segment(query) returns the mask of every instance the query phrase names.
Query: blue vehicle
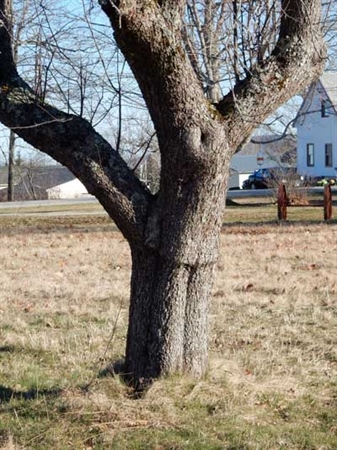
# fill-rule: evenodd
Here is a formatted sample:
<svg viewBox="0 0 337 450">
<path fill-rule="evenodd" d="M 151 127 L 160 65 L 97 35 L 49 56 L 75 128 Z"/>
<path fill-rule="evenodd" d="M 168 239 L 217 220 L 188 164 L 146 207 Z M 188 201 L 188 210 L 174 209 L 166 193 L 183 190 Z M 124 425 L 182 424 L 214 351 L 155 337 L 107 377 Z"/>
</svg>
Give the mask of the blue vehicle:
<svg viewBox="0 0 337 450">
<path fill-rule="evenodd" d="M 275 167 L 271 168 L 262 168 L 255 170 L 253 174 L 248 177 L 243 183 L 242 189 L 266 189 L 275 187 L 279 182 L 285 182 L 289 178 L 298 177 L 296 174 L 296 168 L 290 167 L 285 168 L 281 167 Z M 298 181 L 299 184 L 299 178 Z"/>
<path fill-rule="evenodd" d="M 260 168 L 262 169 L 255 170 L 253 174 L 248 177 L 248 179 L 243 182 L 243 189 L 266 189 L 271 186 L 272 182 L 276 180 L 276 173 L 280 174 L 280 169 L 276 168 Z"/>
</svg>

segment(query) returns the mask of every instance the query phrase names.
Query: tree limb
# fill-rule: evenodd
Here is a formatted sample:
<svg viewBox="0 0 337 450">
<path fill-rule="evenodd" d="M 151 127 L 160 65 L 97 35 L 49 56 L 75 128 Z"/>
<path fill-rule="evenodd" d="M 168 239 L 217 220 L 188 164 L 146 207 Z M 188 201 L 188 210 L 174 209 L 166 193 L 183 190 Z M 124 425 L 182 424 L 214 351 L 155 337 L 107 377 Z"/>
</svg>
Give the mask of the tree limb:
<svg viewBox="0 0 337 450">
<path fill-rule="evenodd" d="M 321 28 L 321 13 L 320 0 L 283 0 L 280 30 L 277 43 L 270 57 L 255 66 L 246 78 L 236 83 L 235 87 L 217 104 L 217 109 L 229 123 L 242 123 L 242 133 L 229 132 L 231 141 L 236 145 L 240 145 L 242 137 L 250 133 L 258 124 L 262 123 L 263 119 L 270 111 L 273 104 L 278 105 L 283 103 L 292 94 L 299 91 L 319 77 L 323 69 L 325 60 L 325 47 L 323 43 Z"/>
<path fill-rule="evenodd" d="M 68 167 L 83 183 L 91 194 L 95 195 L 128 240 L 135 242 L 142 240 L 152 196 L 128 167 L 119 154 L 96 132 L 88 121 L 82 118 L 65 113 L 49 105 L 38 100 L 32 90 L 19 76 L 12 55 L 11 34 L 9 33 L 8 8 L 8 1 L 0 0 L 0 121 L 31 145 L 43 151 L 62 164 Z"/>
<path fill-rule="evenodd" d="M 165 136 L 172 133 L 172 129 L 179 128 L 183 123 L 188 126 L 198 123 L 206 116 L 210 117 L 209 103 L 205 98 L 201 85 L 186 55 L 181 36 L 182 19 L 172 20 L 156 2 L 113 2 L 119 7 L 120 15 L 109 0 L 100 0 L 101 6 L 113 26 L 115 38 L 119 47 L 122 51 L 139 85 L 153 122 L 157 131 L 158 139 L 162 144 L 160 148 L 165 149 Z M 202 103 L 205 108 L 199 108 Z M 168 7 L 169 3 L 163 2 Z"/>
</svg>

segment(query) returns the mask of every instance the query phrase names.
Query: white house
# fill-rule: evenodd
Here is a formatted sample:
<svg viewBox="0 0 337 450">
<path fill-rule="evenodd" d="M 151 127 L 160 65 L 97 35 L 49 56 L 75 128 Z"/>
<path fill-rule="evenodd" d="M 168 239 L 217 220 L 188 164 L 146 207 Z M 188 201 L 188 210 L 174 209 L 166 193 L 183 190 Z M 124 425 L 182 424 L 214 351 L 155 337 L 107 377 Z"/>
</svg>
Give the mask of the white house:
<svg viewBox="0 0 337 450">
<path fill-rule="evenodd" d="M 64 199 L 86 197 L 90 195 L 85 187 L 66 167 L 55 165 L 54 166 L 30 167 L 16 167 L 16 177 L 14 185 L 14 199 L 19 200 L 56 199 Z M 7 176 L 7 167 L 0 171 L 0 201 L 4 201 L 7 197 L 7 184 L 4 184 Z M 1 189 L 3 183 L 5 188 Z"/>
<path fill-rule="evenodd" d="M 49 199 L 59 199 L 80 198 L 89 196 L 88 192 L 84 185 L 76 177 L 74 179 L 57 185 L 50 188 L 46 189 L 47 197 Z"/>
<path fill-rule="evenodd" d="M 334 177 L 337 173 L 337 72 L 325 72 L 316 83 L 312 84 L 308 90 L 298 114 L 295 124 L 297 131 L 297 172 L 301 175 L 314 177 L 319 176 Z"/>
</svg>

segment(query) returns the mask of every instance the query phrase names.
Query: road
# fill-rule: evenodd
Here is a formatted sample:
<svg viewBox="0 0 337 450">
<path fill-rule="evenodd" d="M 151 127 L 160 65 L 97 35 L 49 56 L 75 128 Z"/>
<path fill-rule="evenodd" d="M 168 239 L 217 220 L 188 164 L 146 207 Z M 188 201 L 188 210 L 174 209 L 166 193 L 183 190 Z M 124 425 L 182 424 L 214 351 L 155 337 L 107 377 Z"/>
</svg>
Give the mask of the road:
<svg viewBox="0 0 337 450">
<path fill-rule="evenodd" d="M 246 198 L 263 197 L 269 197 L 274 195 L 274 190 L 270 189 L 265 189 L 245 190 L 239 189 L 237 190 L 229 190 L 227 193 L 227 198 L 230 199 Z"/>
<path fill-rule="evenodd" d="M 98 201 L 93 197 L 85 197 L 87 198 L 71 199 L 49 200 L 23 201 L 15 202 L 0 202 L 0 215 L 28 215 L 32 214 L 49 215 L 98 214 L 101 212 Z M 275 195 L 275 191 L 272 189 L 261 189 L 259 190 L 232 190 L 228 191 L 227 196 L 228 199 L 233 199 L 261 197 L 271 197 Z M 323 196 L 323 187 L 314 187 L 312 188 L 299 188 L 299 190 L 305 190 L 311 195 L 315 195 L 315 194 Z M 86 205 L 93 205 L 93 211 L 85 210 Z M 332 190 L 335 195 L 337 194 L 337 188 L 333 186 Z M 95 203 L 98 206 L 97 210 L 94 210 Z M 66 207 L 70 206 L 63 211 L 62 212 L 62 207 Z M 71 205 L 74 205 L 74 211 L 71 210 Z M 84 209 L 81 211 L 81 205 L 83 205 Z M 57 209 L 61 206 L 61 210 Z"/>
<path fill-rule="evenodd" d="M 2 209 L 14 209 L 43 207 L 45 206 L 49 207 L 50 206 L 54 206 L 58 205 L 58 206 L 82 204 L 91 203 L 98 203 L 97 199 L 93 197 L 85 197 L 87 198 L 70 199 L 48 200 L 19 201 L 9 202 L 0 202 L 0 214 Z"/>
<path fill-rule="evenodd" d="M 97 199 L 93 197 L 88 198 L 72 199 L 47 200 L 0 202 L 0 216 L 33 215 L 53 216 L 60 215 L 80 215 L 99 214 L 101 211 Z M 228 192 L 227 197 L 231 199 L 255 197 L 264 197 L 273 195 L 272 190 L 232 190 Z M 93 210 L 89 210 L 85 207 L 89 205 L 93 205 Z M 97 204 L 98 209 L 95 209 L 95 204 Z M 73 204 L 74 210 L 70 209 Z M 82 205 L 84 209 L 80 209 Z"/>
<path fill-rule="evenodd" d="M 266 189 L 244 190 L 230 190 L 227 194 L 227 198 L 231 199 L 240 198 L 267 197 L 275 196 L 275 189 Z M 296 188 L 296 192 L 301 192 L 306 193 L 310 195 L 317 195 L 323 197 L 324 187 L 316 186 L 318 187 L 302 187 Z M 337 187 L 333 186 L 331 187 L 332 195 L 337 195 Z"/>
<path fill-rule="evenodd" d="M 0 216 L 24 216 L 22 215 L 31 216 L 53 216 L 76 215 L 89 215 L 106 214 L 102 207 L 100 205 L 96 198 L 92 197 L 86 197 L 88 198 L 72 199 L 50 200 L 22 201 L 14 202 L 0 202 Z"/>
</svg>

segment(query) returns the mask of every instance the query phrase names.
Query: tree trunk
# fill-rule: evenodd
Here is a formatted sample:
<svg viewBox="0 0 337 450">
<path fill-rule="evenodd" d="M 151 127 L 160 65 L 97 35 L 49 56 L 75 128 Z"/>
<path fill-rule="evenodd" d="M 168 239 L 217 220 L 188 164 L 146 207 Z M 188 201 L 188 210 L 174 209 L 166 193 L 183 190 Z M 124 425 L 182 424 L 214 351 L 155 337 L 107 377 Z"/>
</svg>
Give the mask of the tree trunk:
<svg viewBox="0 0 337 450">
<path fill-rule="evenodd" d="M 210 290 L 212 286 L 213 262 L 201 266 L 191 267 L 167 261 L 157 253 L 140 250 L 131 252 L 133 261 L 129 325 L 126 354 L 126 370 L 137 383 L 169 373 L 189 373 L 197 377 L 202 376 L 207 368 L 208 354 L 207 345 L 208 304 Z"/>
<path fill-rule="evenodd" d="M 126 371 L 136 386 L 140 387 L 153 378 L 170 373 L 187 373 L 197 378 L 203 377 L 207 368 L 208 358 L 208 316 L 209 300 L 213 279 L 213 271 L 218 255 L 219 237 L 225 204 L 226 184 L 228 173 L 229 150 L 223 138 L 223 133 L 219 130 L 213 130 L 213 137 L 200 145 L 198 139 L 185 138 L 185 144 L 177 138 L 170 138 L 170 148 L 179 147 L 177 154 L 182 161 L 162 162 L 169 181 L 172 177 L 171 171 L 175 171 L 175 182 L 165 184 L 166 175 L 162 172 L 162 183 L 159 197 L 148 222 L 144 245 L 131 245 L 132 261 L 131 300 L 126 355 Z M 196 157 L 196 149 L 192 150 L 194 146 L 207 155 L 207 165 Z M 199 135 L 192 129 L 192 136 Z"/>
</svg>

